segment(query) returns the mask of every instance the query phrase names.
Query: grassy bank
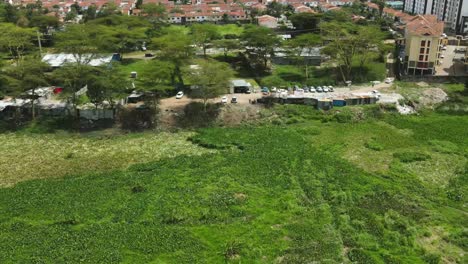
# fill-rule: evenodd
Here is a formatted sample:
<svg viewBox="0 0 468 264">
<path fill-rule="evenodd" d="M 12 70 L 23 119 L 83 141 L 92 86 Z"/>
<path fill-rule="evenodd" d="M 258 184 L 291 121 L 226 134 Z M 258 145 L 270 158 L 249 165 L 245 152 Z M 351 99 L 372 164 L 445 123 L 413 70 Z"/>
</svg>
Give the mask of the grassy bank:
<svg viewBox="0 0 468 264">
<path fill-rule="evenodd" d="M 237 128 L 207 128 L 192 134 L 138 134 L 107 139 L 58 137 L 51 135 L 2 135 L 2 142 L 9 141 L 9 147 L 1 150 L 3 157 L 10 150 L 38 155 L 48 150 L 42 161 L 62 149 L 86 153 L 66 161 L 61 160 L 40 173 L 41 178 L 54 177 L 53 169 L 72 166 L 75 176 L 61 179 L 48 179 L 20 182 L 13 187 L 0 189 L 0 261 L 6 263 L 23 261 L 105 263 L 113 262 L 200 263 L 306 263 L 316 261 L 322 263 L 466 263 L 466 209 L 467 174 L 466 137 L 461 136 L 468 124 L 467 117 L 435 114 L 413 117 L 398 117 L 390 115 L 380 119 L 357 120 L 344 118 L 324 119 L 314 111 L 302 106 L 287 106 L 269 110 L 271 117 L 278 116 L 273 125 L 248 126 Z M 39 163 L 27 163 L 18 172 L 26 170 L 32 173 L 55 159 Z M 113 157 L 112 172 L 103 161 L 110 161 L 112 156 L 104 153 L 123 153 Z M 17 166 L 21 166 L 19 156 Z"/>
</svg>

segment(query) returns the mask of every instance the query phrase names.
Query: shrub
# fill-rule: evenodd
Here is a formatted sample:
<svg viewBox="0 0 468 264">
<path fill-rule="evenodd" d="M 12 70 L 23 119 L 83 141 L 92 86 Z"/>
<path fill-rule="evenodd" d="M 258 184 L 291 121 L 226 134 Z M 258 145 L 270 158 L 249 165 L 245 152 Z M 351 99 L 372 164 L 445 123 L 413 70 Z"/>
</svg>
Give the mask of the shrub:
<svg viewBox="0 0 468 264">
<path fill-rule="evenodd" d="M 423 258 L 426 263 L 431 264 L 436 264 L 441 263 L 441 256 L 435 253 L 426 253 Z"/>
<path fill-rule="evenodd" d="M 202 102 L 193 102 L 185 106 L 184 111 L 184 116 L 179 120 L 181 123 L 180 125 L 183 127 L 204 127 L 212 125 L 216 121 L 220 111 L 220 104 L 208 104 L 206 110 Z"/>
<path fill-rule="evenodd" d="M 384 149 L 384 147 L 379 143 L 374 140 L 371 140 L 369 141 L 364 144 L 366 148 L 376 151 L 380 151 Z"/>
<path fill-rule="evenodd" d="M 119 112 L 118 119 L 122 128 L 128 130 L 134 131 L 151 128 L 156 125 L 156 117 L 157 111 L 152 107 L 147 107 L 143 108 L 122 108 Z"/>
<path fill-rule="evenodd" d="M 408 163 L 418 161 L 424 161 L 430 159 L 431 157 L 430 155 L 423 153 L 415 152 L 411 151 L 407 151 L 405 152 L 401 152 L 395 153 L 394 152 L 393 157 L 398 159 L 401 162 Z"/>
</svg>

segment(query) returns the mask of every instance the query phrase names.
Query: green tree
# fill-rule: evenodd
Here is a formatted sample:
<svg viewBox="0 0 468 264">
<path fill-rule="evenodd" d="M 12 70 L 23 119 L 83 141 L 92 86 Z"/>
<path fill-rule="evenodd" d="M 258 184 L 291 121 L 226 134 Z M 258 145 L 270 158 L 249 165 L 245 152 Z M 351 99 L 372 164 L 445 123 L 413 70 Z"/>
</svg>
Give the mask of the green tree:
<svg viewBox="0 0 468 264">
<path fill-rule="evenodd" d="M 121 15 L 121 11 L 120 13 L 118 6 L 115 3 L 111 2 L 109 2 L 107 3 L 101 7 L 97 15 L 97 17 L 105 17 L 113 15 Z"/>
<path fill-rule="evenodd" d="M 54 71 L 52 77 L 57 85 L 63 87 L 64 91 L 62 92 L 62 96 L 66 97 L 68 102 L 72 105 L 74 115 L 77 119 L 78 115 L 77 107 L 79 100 L 78 100 L 80 95 L 78 93 L 81 89 L 85 88 L 88 83 L 94 78 L 95 73 L 93 68 L 87 64 L 77 63 L 70 63 L 65 65 Z"/>
<path fill-rule="evenodd" d="M 324 23 L 321 25 L 322 31 L 327 39 L 331 42 L 323 49 L 324 53 L 329 55 L 333 58 L 337 60 L 339 69 L 342 77 L 343 81 L 348 81 L 351 75 L 353 59 L 357 53 L 358 47 L 359 42 L 356 35 L 350 33 L 348 28 L 354 28 L 354 26 L 346 25 L 341 24 L 336 22 L 331 22 L 327 23 Z"/>
<path fill-rule="evenodd" d="M 166 22 L 167 16 L 167 12 L 166 8 L 163 4 L 159 3 L 158 4 L 154 3 L 146 3 L 148 4 L 143 4 L 141 7 L 141 11 L 144 16 L 152 25 L 153 29 L 155 29 Z"/>
<path fill-rule="evenodd" d="M 128 78 L 118 69 L 117 65 L 113 65 L 112 67 L 106 66 L 95 69 L 96 73 L 92 74 L 88 84 L 87 95 L 90 100 L 96 107 L 104 105 L 105 101 L 113 110 L 116 104 L 116 100 L 124 98 L 126 95 L 125 91 L 130 87 L 130 83 Z"/>
<path fill-rule="evenodd" d="M 136 90 L 141 90 L 150 91 L 157 94 L 158 98 L 159 97 L 166 92 L 165 91 L 173 89 L 173 84 L 172 80 L 174 79 L 175 66 L 172 62 L 160 60 L 151 60 L 148 64 L 143 70 L 139 76 L 137 80 L 141 85 L 142 89 L 139 85 Z"/>
<path fill-rule="evenodd" d="M 160 37 L 152 39 L 151 47 L 155 49 L 159 50 L 159 57 L 163 60 L 170 62 L 174 65 L 174 71 L 172 75 L 172 84 L 176 83 L 175 79 L 178 78 L 179 83 L 183 84 L 183 80 L 181 72 L 182 66 L 186 63 L 192 58 L 194 54 L 194 50 L 192 46 L 192 39 L 188 36 L 182 32 L 178 31 L 167 31 L 166 34 Z"/>
<path fill-rule="evenodd" d="M 190 81 L 193 87 L 192 91 L 190 95 L 193 98 L 198 98 L 203 100 L 204 110 L 206 110 L 207 103 L 209 99 L 215 98 L 225 93 L 229 86 L 229 81 L 234 75 L 233 71 L 228 64 L 219 62 L 212 60 L 201 60 L 197 62 L 197 67 L 192 67 L 187 70 L 187 74 Z"/>
<path fill-rule="evenodd" d="M 215 46 L 216 47 L 223 50 L 225 60 L 227 60 L 227 56 L 229 52 L 230 51 L 235 50 L 240 48 L 240 44 L 239 40 L 235 39 L 218 39 L 220 40 L 216 40 L 213 42 Z"/>
<path fill-rule="evenodd" d="M 363 77 L 362 75 L 364 70 L 365 65 L 368 63 L 371 58 L 378 56 L 380 52 L 384 47 L 383 43 L 384 35 L 382 31 L 378 27 L 372 26 L 364 26 L 360 27 L 357 35 L 357 59 L 359 63 L 359 74 Z"/>
<path fill-rule="evenodd" d="M 279 18 L 285 12 L 286 8 L 286 6 L 281 3 L 274 1 L 268 3 L 267 6 L 266 14 Z"/>
<path fill-rule="evenodd" d="M 385 1 L 381 0 L 372 0 L 372 2 L 378 5 L 379 11 L 379 17 L 381 18 L 383 15 L 383 11 L 385 7 Z"/>
<path fill-rule="evenodd" d="M 54 16 L 41 15 L 39 16 L 34 16 L 30 21 L 30 26 L 35 27 L 37 27 L 41 33 L 47 34 L 49 33 L 49 29 L 56 29 L 59 27 L 60 23 L 58 18 Z"/>
<path fill-rule="evenodd" d="M 2 23 L 0 26 L 0 31 L 2 35 L 0 38 L 0 50 L 8 52 L 13 58 L 17 63 L 24 57 L 25 52 L 34 48 L 33 42 L 37 37 L 35 29 L 31 28 L 22 28 L 9 23 Z"/>
<path fill-rule="evenodd" d="M 297 58 L 302 60 L 305 69 L 305 73 L 306 81 L 309 77 L 309 70 L 308 72 L 310 60 L 306 56 L 300 56 L 306 54 L 310 54 L 314 48 L 319 47 L 322 42 L 320 35 L 314 34 L 304 34 L 297 37 L 286 43 L 286 46 L 291 53 Z"/>
<path fill-rule="evenodd" d="M 136 90 L 141 91 L 147 92 L 147 94 L 151 96 L 145 96 L 145 98 L 150 99 L 144 102 L 150 106 L 154 112 L 157 112 L 160 98 L 169 93 L 167 92 L 174 89 L 173 81 L 175 77 L 175 66 L 172 62 L 168 61 L 160 60 L 151 60 L 148 64 L 138 76 Z"/>
<path fill-rule="evenodd" d="M 82 24 L 75 24 L 73 25 L 68 25 L 65 31 L 56 34 L 56 46 L 57 50 L 73 55 L 76 64 L 81 65 L 86 65 L 92 60 L 98 57 L 100 52 L 100 47 L 103 47 L 102 40 L 102 36 L 100 31 L 96 27 L 92 25 Z"/>
<path fill-rule="evenodd" d="M 205 59 L 206 57 L 206 51 L 209 46 L 214 40 L 219 39 L 221 38 L 221 34 L 219 33 L 217 28 L 215 25 L 211 24 L 194 24 L 191 28 L 191 32 L 194 43 L 201 48 L 202 48 Z"/>
<path fill-rule="evenodd" d="M 273 30 L 269 29 L 270 28 L 255 26 L 251 25 L 246 28 L 240 38 L 244 41 L 248 54 L 251 59 L 258 58 L 262 63 L 263 68 L 266 69 L 268 68 L 268 61 L 270 56 L 274 55 L 274 50 L 279 46 L 281 42 Z"/>
<path fill-rule="evenodd" d="M 93 5 L 89 5 L 88 7 L 85 11 L 83 15 L 83 18 L 84 22 L 89 22 L 87 21 L 93 20 L 97 18 L 97 9 L 96 5 L 92 4 Z"/>
<path fill-rule="evenodd" d="M 359 75 L 352 74 L 353 64 L 357 60 L 360 65 L 360 74 L 362 74 L 362 70 L 372 55 L 377 53 L 381 50 L 383 36 L 379 29 L 374 27 L 360 26 L 348 23 L 328 22 L 330 23 L 323 23 L 321 28 L 325 38 L 330 41 L 323 51 L 337 61 L 339 71 L 340 71 L 343 81 L 349 80 Z"/>
<path fill-rule="evenodd" d="M 102 50 L 119 53 L 120 57 L 123 58 L 123 53 L 133 51 L 138 48 L 142 46 L 146 39 L 146 33 L 147 28 L 141 27 L 137 27 L 133 28 L 123 24 L 118 26 L 102 26 L 97 28 L 100 35 L 99 37 L 102 41 L 99 41 Z"/>
<path fill-rule="evenodd" d="M 48 79 L 46 73 L 49 69 L 49 65 L 39 60 L 35 59 L 25 59 L 18 64 L 14 66 L 7 68 L 7 78 L 8 86 L 15 92 L 12 95 L 24 97 L 31 100 L 31 107 L 32 119 L 34 120 L 36 116 L 36 101 L 38 97 L 36 93 L 37 88 L 43 87 L 48 85 Z"/>
<path fill-rule="evenodd" d="M 311 31 L 319 30 L 318 26 L 319 26 L 321 16 L 320 14 L 304 13 L 295 13 L 289 17 L 289 19 L 292 23 L 295 28 L 295 29 L 300 30 L 313 30 Z"/>
</svg>

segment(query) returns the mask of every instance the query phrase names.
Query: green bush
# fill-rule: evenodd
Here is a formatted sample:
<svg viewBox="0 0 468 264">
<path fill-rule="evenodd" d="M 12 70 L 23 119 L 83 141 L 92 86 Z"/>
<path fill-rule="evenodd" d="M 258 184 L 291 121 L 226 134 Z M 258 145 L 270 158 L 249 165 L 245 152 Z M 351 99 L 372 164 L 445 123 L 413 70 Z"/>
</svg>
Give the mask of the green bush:
<svg viewBox="0 0 468 264">
<path fill-rule="evenodd" d="M 370 140 L 368 141 L 364 144 L 366 148 L 377 151 L 380 151 L 384 149 L 384 147 L 379 143 L 374 140 Z"/>
<path fill-rule="evenodd" d="M 400 162 L 407 163 L 419 161 L 423 161 L 427 160 L 431 158 L 431 156 L 425 153 L 416 152 L 412 151 L 407 151 L 405 152 L 398 152 L 393 154 L 393 157 L 398 159 Z"/>
</svg>

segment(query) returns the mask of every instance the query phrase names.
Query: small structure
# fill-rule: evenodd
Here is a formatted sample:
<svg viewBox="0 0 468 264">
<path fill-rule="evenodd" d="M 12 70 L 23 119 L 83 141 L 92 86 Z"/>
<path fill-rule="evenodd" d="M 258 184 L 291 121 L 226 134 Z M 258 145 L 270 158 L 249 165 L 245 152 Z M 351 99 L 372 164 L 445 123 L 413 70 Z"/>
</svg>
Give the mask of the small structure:
<svg viewBox="0 0 468 264">
<path fill-rule="evenodd" d="M 111 109 L 102 107 L 96 107 L 95 105 L 91 104 L 87 103 L 89 104 L 81 105 L 78 107 L 78 111 L 79 117 L 88 120 L 92 120 L 97 121 L 95 120 L 110 119 L 114 119 L 115 115 L 115 109 Z"/>
<path fill-rule="evenodd" d="M 274 29 L 278 27 L 278 19 L 272 16 L 266 15 L 264 15 L 257 18 L 258 19 L 258 23 L 261 27 L 262 26 Z"/>
<path fill-rule="evenodd" d="M 59 54 L 46 54 L 42 59 L 42 61 L 48 63 L 51 67 L 56 68 L 61 67 L 68 63 L 73 63 L 80 62 L 87 65 L 95 67 L 109 64 L 113 61 L 121 60 L 119 54 L 107 55 L 103 55 L 93 56 L 90 54 L 81 56 L 81 58 L 76 57 L 72 54 L 61 53 Z"/>
<path fill-rule="evenodd" d="M 247 91 L 251 91 L 252 85 L 248 82 L 242 79 L 238 79 L 234 80 L 231 80 L 230 84 L 230 88 L 229 92 L 232 93 L 246 93 Z"/>
<path fill-rule="evenodd" d="M 306 59 L 307 64 L 311 66 L 320 66 L 322 59 L 321 52 L 321 48 L 317 47 L 317 48 L 308 49 L 304 48 L 297 57 L 297 54 L 292 53 L 280 48 L 275 50 L 274 55 L 272 58 L 272 62 L 276 64 L 283 65 L 299 64 L 303 64 Z"/>
</svg>

